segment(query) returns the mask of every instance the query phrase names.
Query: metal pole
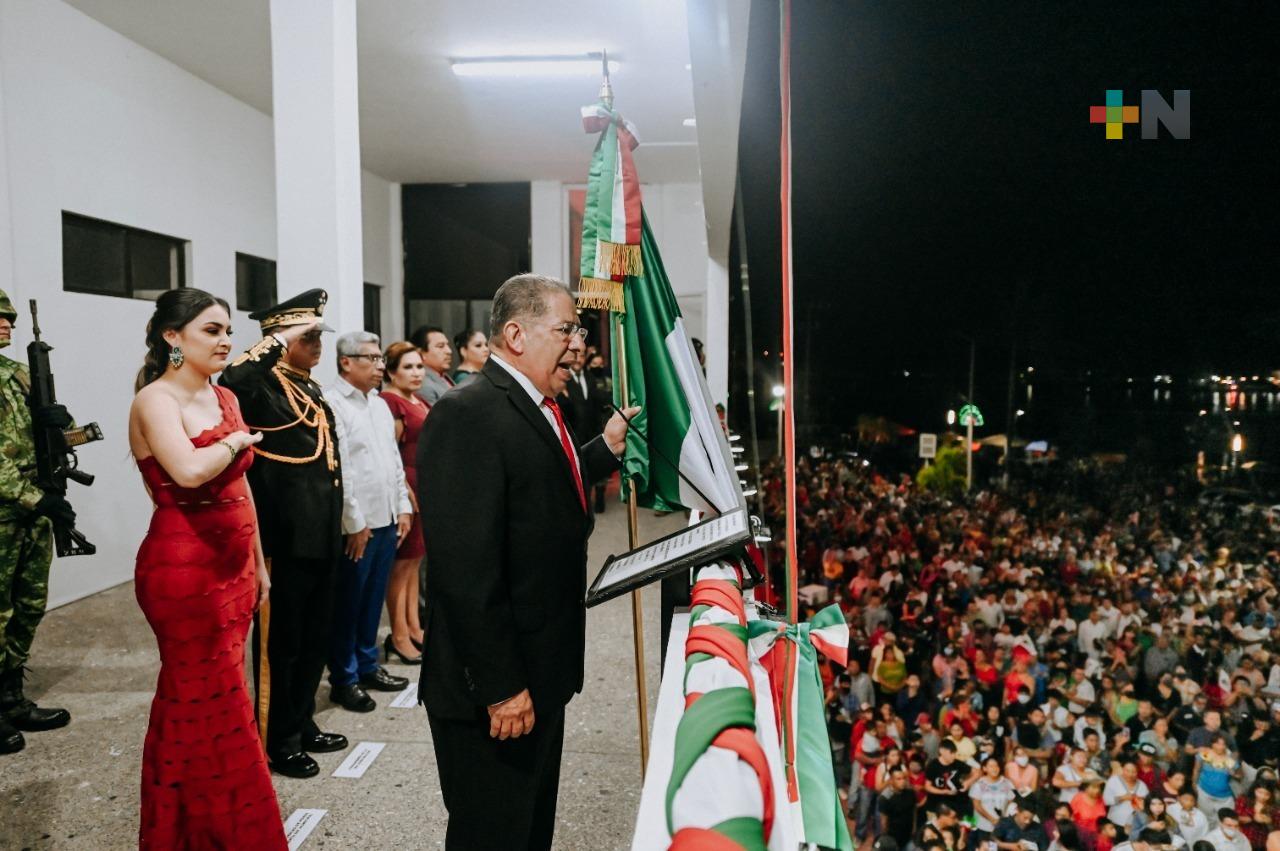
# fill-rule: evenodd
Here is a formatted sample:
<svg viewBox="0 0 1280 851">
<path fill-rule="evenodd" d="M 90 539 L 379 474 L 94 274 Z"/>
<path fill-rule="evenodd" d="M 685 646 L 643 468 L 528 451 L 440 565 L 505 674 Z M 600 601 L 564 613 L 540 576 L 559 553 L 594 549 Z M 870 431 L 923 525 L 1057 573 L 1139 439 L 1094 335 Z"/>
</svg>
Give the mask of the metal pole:
<svg viewBox="0 0 1280 851">
<path fill-rule="evenodd" d="M 971 413 L 967 418 L 966 465 L 966 493 L 971 491 L 973 475 L 972 451 L 973 437 L 973 416 Z M 974 405 L 975 385 L 976 340 L 970 336 L 969 381 L 967 404 Z"/>
<path fill-rule="evenodd" d="M 756 399 L 756 383 L 754 365 L 753 319 L 751 305 L 745 219 L 740 178 L 736 182 L 734 210 L 740 265 L 740 279 L 744 318 L 744 339 L 746 350 L 745 364 L 747 379 L 747 396 L 752 455 L 755 482 L 757 511 L 763 521 L 764 491 L 761 481 L 761 467 L 758 434 Z"/>
<path fill-rule="evenodd" d="M 972 486 L 973 474 L 973 461 L 972 456 L 974 417 L 971 412 L 967 417 L 966 464 L 966 493 L 970 492 Z"/>
<path fill-rule="evenodd" d="M 647 690 L 643 636 L 643 617 L 641 591 L 637 590 L 631 593 L 634 656 L 635 664 L 637 705 L 642 780 L 646 772 L 649 750 L 649 735 L 647 715 Z M 617 346 L 617 355 L 619 390 L 623 403 L 622 407 L 630 407 L 631 403 L 626 368 L 626 351 L 624 325 L 621 314 L 614 313 L 614 340 Z M 637 549 L 639 538 L 636 492 L 631 482 L 623 480 L 622 484 L 628 490 L 628 528 L 630 549 Z"/>
<path fill-rule="evenodd" d="M 778 398 L 778 405 L 777 441 L 778 455 L 779 459 L 784 459 L 784 448 L 783 444 L 784 436 L 784 422 L 785 404 L 782 398 Z"/>
</svg>

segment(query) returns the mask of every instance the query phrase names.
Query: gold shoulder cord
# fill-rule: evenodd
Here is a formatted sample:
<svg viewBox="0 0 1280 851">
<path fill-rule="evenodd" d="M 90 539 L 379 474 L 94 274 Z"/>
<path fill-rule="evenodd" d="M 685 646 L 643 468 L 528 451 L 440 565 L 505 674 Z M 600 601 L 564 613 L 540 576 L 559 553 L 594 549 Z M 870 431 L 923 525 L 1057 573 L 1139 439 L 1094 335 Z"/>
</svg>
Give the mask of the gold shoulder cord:
<svg viewBox="0 0 1280 851">
<path fill-rule="evenodd" d="M 285 369 L 279 365 L 272 369 L 296 418 L 292 422 L 276 427 L 248 426 L 253 430 L 264 432 L 277 432 L 298 426 L 317 429 L 317 448 L 310 457 L 294 457 L 275 454 L 254 445 L 251 450 L 262 458 L 288 464 L 304 464 L 313 462 L 324 452 L 328 471 L 333 471 L 336 467 L 334 444 L 328 419 L 323 407 L 313 400 L 287 377 Z"/>
</svg>

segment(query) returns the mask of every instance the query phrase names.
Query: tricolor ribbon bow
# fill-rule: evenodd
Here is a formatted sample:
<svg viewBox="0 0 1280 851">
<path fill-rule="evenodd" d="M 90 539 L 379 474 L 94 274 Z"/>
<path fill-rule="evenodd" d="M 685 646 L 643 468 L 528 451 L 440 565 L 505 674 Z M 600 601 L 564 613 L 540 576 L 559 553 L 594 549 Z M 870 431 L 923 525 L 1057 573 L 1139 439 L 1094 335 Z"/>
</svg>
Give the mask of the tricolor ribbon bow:
<svg viewBox="0 0 1280 851">
<path fill-rule="evenodd" d="M 849 631 L 841 609 L 833 604 L 816 613 L 809 622 L 783 626 L 765 621 L 752 621 L 750 639 L 752 655 L 759 657 L 768 671 L 780 725 L 786 769 L 789 800 L 800 805 L 803 834 L 800 841 L 843 851 L 852 851 L 853 846 L 836 787 L 825 715 L 824 689 L 818 663 L 818 653 L 841 666 L 847 665 Z M 788 658 L 788 642 L 795 652 Z"/>
</svg>

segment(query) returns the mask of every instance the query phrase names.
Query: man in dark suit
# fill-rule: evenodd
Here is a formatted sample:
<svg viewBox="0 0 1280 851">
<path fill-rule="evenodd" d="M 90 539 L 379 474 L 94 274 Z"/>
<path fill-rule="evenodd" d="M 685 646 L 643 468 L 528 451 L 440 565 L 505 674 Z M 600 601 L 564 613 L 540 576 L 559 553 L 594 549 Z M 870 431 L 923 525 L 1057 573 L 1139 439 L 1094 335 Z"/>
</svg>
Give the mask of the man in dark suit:
<svg viewBox="0 0 1280 851">
<path fill-rule="evenodd" d="M 272 583 L 269 605 L 259 612 L 253 654 L 258 690 L 259 724 L 272 770 L 294 778 L 314 777 L 320 769 L 308 753 L 342 751 L 349 744 L 344 736 L 321 732 L 314 721 L 315 697 L 327 657 L 336 573 L 342 550 L 341 527 L 343 494 L 333 414 L 319 386 L 309 375 L 321 356 L 321 332 L 333 330 L 320 321 L 327 298 L 325 291 L 316 288 L 249 317 L 259 321 L 265 337 L 224 369 L 219 382 L 235 393 L 249 428 L 263 433 L 263 440 L 252 448 L 256 456 L 247 476 L 254 494 L 262 545 Z"/>
<path fill-rule="evenodd" d="M 427 709 L 449 819 L 447 849 L 550 849 L 554 828 L 565 705 L 583 687 L 587 539 L 595 521 L 586 501 L 586 487 L 616 469 L 625 444 L 626 421 L 616 415 L 597 438 L 580 447 L 555 401 L 571 379 L 571 366 L 584 344 L 572 296 L 561 281 L 522 274 L 504 282 L 493 300 L 490 343 L 492 354 L 479 377 L 441 397 L 428 417 L 418 445 L 418 490 L 429 567 L 423 667 L 419 697 Z"/>
</svg>

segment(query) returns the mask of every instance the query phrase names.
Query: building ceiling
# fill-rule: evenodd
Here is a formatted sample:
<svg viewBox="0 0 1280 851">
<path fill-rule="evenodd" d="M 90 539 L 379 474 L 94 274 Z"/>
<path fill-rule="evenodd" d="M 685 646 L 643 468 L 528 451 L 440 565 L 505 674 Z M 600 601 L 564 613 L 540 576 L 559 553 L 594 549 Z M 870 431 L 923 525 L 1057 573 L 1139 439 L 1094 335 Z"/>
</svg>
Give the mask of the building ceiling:
<svg viewBox="0 0 1280 851">
<path fill-rule="evenodd" d="M 462 78 L 451 72 L 450 57 L 577 54 L 605 49 L 621 63 L 613 76 L 617 106 L 638 128 L 643 143 L 637 153 L 637 168 L 646 182 L 698 179 L 697 131 L 683 123 L 695 115 L 685 0 L 646 0 L 640 2 L 569 0 L 359 0 L 357 25 L 362 159 L 365 168 L 387 179 L 403 183 L 536 180 L 583 181 L 594 137 L 582 133 L 578 108 L 595 100 L 600 82 L 596 77 Z M 271 48 L 268 0 L 66 0 L 70 5 L 238 99 L 266 113 L 271 114 Z"/>
</svg>

